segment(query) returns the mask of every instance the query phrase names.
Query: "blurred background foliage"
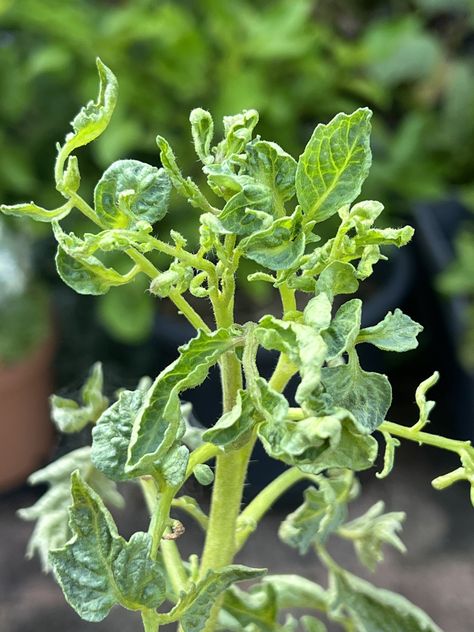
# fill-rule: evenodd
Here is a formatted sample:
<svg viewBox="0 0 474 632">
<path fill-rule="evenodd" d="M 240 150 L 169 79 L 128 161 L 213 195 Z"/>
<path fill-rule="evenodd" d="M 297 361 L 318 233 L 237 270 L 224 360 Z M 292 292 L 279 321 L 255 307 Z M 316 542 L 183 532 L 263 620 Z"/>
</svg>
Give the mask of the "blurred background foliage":
<svg viewBox="0 0 474 632">
<path fill-rule="evenodd" d="M 209 109 L 216 118 L 246 108 L 256 108 L 261 114 L 260 135 L 276 139 L 287 151 L 299 153 L 317 122 L 329 120 L 335 113 L 367 105 L 375 111 L 373 140 L 374 164 L 363 195 L 383 201 L 389 212 L 399 217 L 408 214 L 418 200 L 436 200 L 457 196 L 468 206 L 474 206 L 474 5 L 472 0 L 279 0 L 178 0 L 0 0 L 0 198 L 8 204 L 33 197 L 45 206 L 57 206 L 58 196 L 51 183 L 56 141 L 61 140 L 79 106 L 96 94 L 95 56 L 99 55 L 120 79 L 120 99 L 108 132 L 81 153 L 81 171 L 84 190 L 91 190 L 105 167 L 117 158 L 130 157 L 157 163 L 156 132 L 168 137 L 186 173 L 197 175 L 198 168 L 189 137 L 188 113 L 196 105 Z M 99 318 L 120 339 L 134 342 L 144 337 L 152 326 L 154 309 L 144 289 L 132 284 L 133 297 L 122 290 L 105 296 L 98 309 Z M 472 256 L 474 237 L 466 230 L 459 245 L 460 259 L 443 281 L 444 290 L 473 292 Z M 172 223 L 186 235 L 189 208 L 177 208 Z M 134 319 L 127 318 L 130 303 L 136 310 Z"/>
</svg>

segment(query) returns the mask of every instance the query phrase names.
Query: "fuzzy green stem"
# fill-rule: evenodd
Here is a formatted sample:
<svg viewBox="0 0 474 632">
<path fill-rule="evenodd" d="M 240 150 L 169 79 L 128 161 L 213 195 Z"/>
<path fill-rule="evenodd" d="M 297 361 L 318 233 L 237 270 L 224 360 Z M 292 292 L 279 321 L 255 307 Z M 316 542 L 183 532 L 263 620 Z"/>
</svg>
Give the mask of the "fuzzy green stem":
<svg viewBox="0 0 474 632">
<path fill-rule="evenodd" d="M 290 379 L 297 372 L 297 368 L 289 359 L 287 355 L 282 353 L 279 358 L 274 372 L 269 382 L 270 387 L 279 392 L 283 392 Z"/>
<path fill-rule="evenodd" d="M 159 498 L 152 515 L 152 518 L 150 522 L 149 531 L 152 537 L 152 543 L 150 555 L 152 559 L 156 559 L 163 535 L 169 521 L 169 513 L 172 501 L 177 489 L 166 486 L 159 496 Z"/>
<path fill-rule="evenodd" d="M 241 549 L 258 523 L 281 495 L 285 493 L 288 489 L 301 480 L 305 479 L 308 476 L 295 467 L 287 470 L 280 475 L 262 490 L 249 504 L 240 515 L 238 521 L 238 525 L 240 529 L 237 535 L 237 550 Z"/>
<path fill-rule="evenodd" d="M 471 448 L 471 442 L 451 439 L 418 430 L 388 421 L 384 421 L 377 429 L 382 432 L 387 432 L 392 435 L 408 440 L 416 442 L 420 444 L 428 445 L 439 448 L 459 454 L 465 450 Z"/>
<path fill-rule="evenodd" d="M 144 632 L 158 632 L 159 628 L 158 618 L 156 613 L 152 610 L 142 610 L 141 613 L 142 621 L 144 629 Z"/>
<path fill-rule="evenodd" d="M 162 539 L 160 548 L 167 573 L 167 574 L 176 597 L 179 597 L 180 593 L 186 590 L 188 579 L 177 544 L 174 540 L 170 540 Z"/>
</svg>

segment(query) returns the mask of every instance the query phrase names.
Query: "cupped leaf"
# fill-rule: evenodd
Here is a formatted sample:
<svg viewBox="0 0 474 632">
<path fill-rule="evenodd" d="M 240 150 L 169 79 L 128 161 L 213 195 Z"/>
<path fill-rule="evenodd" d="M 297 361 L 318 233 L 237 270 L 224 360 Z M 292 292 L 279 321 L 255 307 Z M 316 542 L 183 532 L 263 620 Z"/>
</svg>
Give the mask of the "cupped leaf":
<svg viewBox="0 0 474 632">
<path fill-rule="evenodd" d="M 210 570 L 204 578 L 197 583 L 191 585 L 186 593 L 182 593 L 177 604 L 168 614 L 157 614 L 158 622 L 163 624 L 179 620 L 183 632 L 202 632 L 209 617 L 212 609 L 219 595 L 236 582 L 259 578 L 266 573 L 266 569 L 255 569 L 240 565 L 230 565 L 220 569 Z"/>
<path fill-rule="evenodd" d="M 263 583 L 271 585 L 276 595 L 279 609 L 302 608 L 316 610 L 326 611 L 328 594 L 320 585 L 301 576 L 289 574 L 284 575 L 269 575 L 263 578 Z"/>
<path fill-rule="evenodd" d="M 230 615 L 240 624 L 242 630 L 250 624 L 256 625 L 258 630 L 265 632 L 276 632 L 282 628 L 278 624 L 278 606 L 275 592 L 271 584 L 264 584 L 253 585 L 248 591 L 244 591 L 235 586 L 231 586 L 225 593 L 223 608 Z"/>
<path fill-rule="evenodd" d="M 358 335 L 357 342 L 369 342 L 382 350 L 402 352 L 414 349 L 418 346 L 417 336 L 424 328 L 397 308 L 393 313 L 389 312 L 381 322 L 374 326 L 362 329 Z"/>
<path fill-rule="evenodd" d="M 349 618 L 353 627 L 359 632 L 443 632 L 424 612 L 400 595 L 377 587 L 341 569 L 340 571 L 330 571 L 330 591 L 331 598 L 330 609 L 330 616 L 336 619 L 343 618 Z"/>
<path fill-rule="evenodd" d="M 324 268 L 316 282 L 315 287 L 317 291 L 326 293 L 332 302 L 334 296 L 344 294 L 351 294 L 357 291 L 359 285 L 356 270 L 350 263 L 346 263 L 339 261 L 334 261 Z"/>
<path fill-rule="evenodd" d="M 296 189 L 298 200 L 307 218 L 319 222 L 336 213 L 339 208 L 354 201 L 359 194 L 363 183 L 367 176 L 371 163 L 370 138 L 370 120 L 372 113 L 368 108 L 362 108 L 349 115 L 341 113 L 326 125 L 322 124 L 318 125 L 299 160 L 296 175 Z"/>
<path fill-rule="evenodd" d="M 214 473 L 210 466 L 206 464 L 199 464 L 194 467 L 193 471 L 193 475 L 200 484 L 206 486 L 211 484 L 214 480 Z"/>
<path fill-rule="evenodd" d="M 0 213 L 17 217 L 28 217 L 36 221 L 43 222 L 50 222 L 54 220 L 60 220 L 67 216 L 73 207 L 72 203 L 68 202 L 54 210 L 48 210 L 41 207 L 32 202 L 28 203 L 23 203 L 12 205 L 0 205 Z"/>
<path fill-rule="evenodd" d="M 362 301 L 359 299 L 353 299 L 341 305 L 331 322 L 328 328 L 322 332 L 322 336 L 328 348 L 327 360 L 333 360 L 339 357 L 353 347 L 359 333 L 361 321 Z"/>
<path fill-rule="evenodd" d="M 66 433 L 78 432 L 89 423 L 95 423 L 107 407 L 109 402 L 108 398 L 103 395 L 103 379 L 102 364 L 98 362 L 93 365 L 89 376 L 82 388 L 80 394 L 80 404 L 73 400 L 54 395 L 50 396 L 51 415 L 55 424 L 60 431 Z"/>
<path fill-rule="evenodd" d="M 96 186 L 94 193 L 95 209 L 100 221 L 106 226 L 112 228 L 134 228 L 138 221 L 143 221 L 152 224 L 162 219 L 167 212 L 171 188 L 171 182 L 166 171 L 136 160 L 120 160 L 113 163 L 104 173 Z"/>
<path fill-rule="evenodd" d="M 218 218 L 222 227 L 221 231 L 233 233 L 244 236 L 248 236 L 269 226 L 273 220 L 271 192 L 269 188 L 259 184 L 251 183 L 243 186 L 242 189 L 230 198 L 224 207 Z"/>
<path fill-rule="evenodd" d="M 280 146 L 275 143 L 262 140 L 255 140 L 246 146 L 245 150 L 246 156 L 246 173 L 260 183 L 266 186 L 271 192 L 276 212 L 284 214 L 284 203 L 292 198 L 295 194 L 295 181 L 297 164 L 293 157 L 284 151 Z"/>
<path fill-rule="evenodd" d="M 156 141 L 160 150 L 160 156 L 163 167 L 168 175 L 175 190 L 182 196 L 187 199 L 190 204 L 194 207 L 209 212 L 214 212 L 213 208 L 199 188 L 189 177 L 185 178 L 177 164 L 175 156 L 168 142 L 162 136 L 157 136 Z"/>
<path fill-rule="evenodd" d="M 90 455 L 91 450 L 89 446 L 72 451 L 65 455 L 43 469 L 36 472 L 29 477 L 28 482 L 32 485 L 47 483 L 50 487 L 33 506 L 19 510 L 18 515 L 23 519 L 29 521 L 37 521 L 27 547 L 27 555 L 30 559 L 37 552 L 39 556 L 44 571 L 49 571 L 48 555 L 50 550 L 61 547 L 66 543 L 70 536 L 68 521 L 68 508 L 71 503 L 70 484 L 71 475 L 74 470 L 78 469 L 83 477 L 96 492 L 108 503 L 119 507 L 123 507 L 124 501 L 113 482 L 109 480 L 92 465 Z"/>
<path fill-rule="evenodd" d="M 325 367 L 322 371 L 322 381 L 327 392 L 333 400 L 334 404 L 342 407 L 351 413 L 358 431 L 364 434 L 371 434 L 384 420 L 391 403 L 392 393 L 390 383 L 385 375 L 365 371 L 361 368 L 355 351 L 350 351 L 348 364 L 333 367 Z"/>
<path fill-rule="evenodd" d="M 336 531 L 346 518 L 347 512 L 347 504 L 350 500 L 353 487 L 353 478 L 351 472 L 341 472 L 329 478 L 322 476 L 317 477 L 318 488 L 308 487 L 304 494 L 304 503 L 295 511 L 288 516 L 281 525 L 279 531 L 279 536 L 281 540 L 290 546 L 297 549 L 300 554 L 305 554 L 312 545 L 324 544 L 329 536 Z"/>
<path fill-rule="evenodd" d="M 211 147 L 214 131 L 214 123 L 211 114 L 207 111 L 201 108 L 196 108 L 191 111 L 189 119 L 191 125 L 191 129 L 194 146 L 196 153 L 203 164 L 212 163 L 214 159 L 211 153 Z"/>
<path fill-rule="evenodd" d="M 305 247 L 305 235 L 303 228 L 301 210 L 297 209 L 291 216 L 287 216 L 276 219 L 270 226 L 242 240 L 239 246 L 244 256 L 271 270 L 285 270 L 294 266 L 304 253 Z"/>
<path fill-rule="evenodd" d="M 133 276 L 129 275 L 122 275 L 112 268 L 105 266 L 97 257 L 91 256 L 85 256 L 80 258 L 76 258 L 70 255 L 59 245 L 55 259 L 57 272 L 64 283 L 80 294 L 89 295 L 99 295 L 106 294 L 111 287 L 123 285 L 129 282 Z"/>
<path fill-rule="evenodd" d="M 394 512 L 384 513 L 384 503 L 380 501 L 374 505 L 363 515 L 343 525 L 339 531 L 341 536 L 352 541 L 359 559 L 361 563 L 372 571 L 376 568 L 377 564 L 384 560 L 383 547 L 387 543 L 403 553 L 407 550 L 398 535 L 402 528 L 402 523 L 406 516 L 404 512 Z"/>
<path fill-rule="evenodd" d="M 430 377 L 420 383 L 416 390 L 415 397 L 416 403 L 419 410 L 419 418 L 416 424 L 417 429 L 423 428 L 429 421 L 429 416 L 436 403 L 435 401 L 426 399 L 426 395 L 429 389 L 437 383 L 439 379 L 439 372 L 435 371 Z"/>
<path fill-rule="evenodd" d="M 202 383 L 206 377 L 210 367 L 216 363 L 223 354 L 231 349 L 238 343 L 239 335 L 231 329 L 220 329 L 210 334 L 200 331 L 197 337 L 181 348 L 179 358 L 163 371 L 157 378 L 148 392 L 142 407 L 135 419 L 129 449 L 127 465 L 128 470 L 146 469 L 163 455 L 184 434 L 185 428 L 179 397 L 179 393 Z"/>
<path fill-rule="evenodd" d="M 118 83 L 116 78 L 112 71 L 97 57 L 97 66 L 99 77 L 99 93 L 96 101 L 89 101 L 80 111 L 75 117 L 72 122 L 73 132 L 67 134 L 64 145 L 61 149 L 60 154 L 64 157 L 68 155 L 77 148 L 86 145 L 98 137 L 105 130 L 109 123 L 116 105 L 118 93 Z"/>
<path fill-rule="evenodd" d="M 320 456 L 331 447 L 336 447 L 340 441 L 341 431 L 341 424 L 337 418 L 329 416 L 320 418 L 309 417 L 301 421 L 281 420 L 277 418 L 261 424 L 258 428 L 258 435 L 266 451 L 271 457 L 282 461 L 290 465 L 312 465 L 317 462 Z"/>
<path fill-rule="evenodd" d="M 70 526 L 73 536 L 63 547 L 50 552 L 50 562 L 57 580 L 61 587 L 68 602 L 84 620 L 94 622 L 103 620 L 114 605 L 119 604 L 131 610 L 140 610 L 146 608 L 157 608 L 166 598 L 166 583 L 164 574 L 160 564 L 149 557 L 151 546 L 151 537 L 144 533 L 135 533 L 128 542 L 118 535 L 116 527 L 112 517 L 97 494 L 84 482 L 76 470 L 71 477 L 71 492 L 73 504 L 70 509 Z"/>
<path fill-rule="evenodd" d="M 128 449 L 134 420 L 146 396 L 146 390 L 138 389 L 134 391 L 123 390 L 120 394 L 118 400 L 103 412 L 92 432 L 93 441 L 92 445 L 91 458 L 95 466 L 109 478 L 116 481 L 125 480 L 133 477 L 133 473 L 127 472 L 125 466 L 127 461 Z"/>
<path fill-rule="evenodd" d="M 224 138 L 215 148 L 215 163 L 222 162 L 235 154 L 239 154 L 252 139 L 253 131 L 259 120 L 259 115 L 257 111 L 253 109 L 248 109 L 234 115 L 224 116 L 223 120 L 224 130 Z"/>
<path fill-rule="evenodd" d="M 255 416 L 255 407 L 248 392 L 246 391 L 239 391 L 235 405 L 231 410 L 223 414 L 213 427 L 205 431 L 202 437 L 203 440 L 214 444 L 227 450 L 235 450 L 241 448 L 250 438 L 256 421 Z"/>
</svg>

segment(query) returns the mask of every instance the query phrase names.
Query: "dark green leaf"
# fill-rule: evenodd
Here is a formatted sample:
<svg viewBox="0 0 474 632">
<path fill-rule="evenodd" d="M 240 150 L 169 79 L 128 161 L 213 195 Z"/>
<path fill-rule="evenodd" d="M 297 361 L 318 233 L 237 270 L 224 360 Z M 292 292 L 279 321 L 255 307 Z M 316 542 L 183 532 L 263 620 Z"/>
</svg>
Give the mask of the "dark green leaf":
<svg viewBox="0 0 474 632">
<path fill-rule="evenodd" d="M 237 337 L 233 331 L 221 329 L 210 334 L 200 331 L 197 337 L 181 348 L 179 358 L 163 371 L 156 379 L 148 393 L 139 414 L 135 418 L 127 465 L 129 471 L 147 468 L 161 457 L 184 434 L 185 426 L 178 393 L 202 383 L 208 374 L 209 368 L 217 362 L 223 353 L 227 352 L 235 346 Z"/>
<path fill-rule="evenodd" d="M 364 371 L 360 366 L 356 353 L 352 350 L 349 354 L 349 363 L 334 367 L 327 367 L 322 370 L 322 381 L 327 392 L 332 398 L 335 404 L 346 409 L 351 413 L 357 428 L 362 434 L 371 434 L 384 420 L 391 403 L 391 387 L 386 375 Z"/>
<path fill-rule="evenodd" d="M 135 533 L 128 543 L 118 535 L 115 523 L 99 497 L 82 479 L 77 471 L 71 477 L 71 492 L 73 503 L 70 509 L 70 526 L 73 536 L 63 547 L 50 552 L 50 563 L 68 602 L 84 620 L 93 622 L 103 620 L 116 603 L 132 610 L 158 607 L 165 599 L 165 578 L 160 565 L 148 557 L 151 546 L 151 537 L 144 533 Z"/>
</svg>

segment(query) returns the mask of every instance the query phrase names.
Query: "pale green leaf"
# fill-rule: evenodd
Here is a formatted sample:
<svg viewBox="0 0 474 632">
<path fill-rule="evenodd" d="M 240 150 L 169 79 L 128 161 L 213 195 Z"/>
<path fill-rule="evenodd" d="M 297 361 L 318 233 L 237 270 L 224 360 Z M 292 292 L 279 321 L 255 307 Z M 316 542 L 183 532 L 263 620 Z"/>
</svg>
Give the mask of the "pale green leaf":
<svg viewBox="0 0 474 632">
<path fill-rule="evenodd" d="M 383 468 L 381 472 L 376 473 L 376 477 L 380 479 L 386 478 L 390 474 L 392 470 L 394 465 L 395 453 L 395 449 L 400 445 L 400 441 L 396 438 L 391 436 L 388 432 L 382 431 L 383 436 L 386 444 L 384 456 L 384 463 Z"/>
<path fill-rule="evenodd" d="M 351 294 L 357 291 L 359 285 L 356 274 L 356 270 L 350 263 L 346 263 L 339 261 L 335 261 L 324 268 L 316 282 L 316 290 L 320 292 L 325 292 L 332 302 L 334 296 L 342 294 Z"/>
<path fill-rule="evenodd" d="M 59 245 L 55 259 L 57 271 L 64 283 L 80 294 L 91 295 L 101 295 L 107 293 L 110 287 L 119 286 L 127 283 L 133 278 L 129 275 L 122 275 L 112 268 L 107 267 L 97 258 L 93 256 L 82 257 L 79 259 L 70 255 Z"/>
<path fill-rule="evenodd" d="M 162 477 L 163 480 L 168 486 L 176 488 L 180 487 L 185 480 L 187 467 L 189 459 L 189 450 L 185 445 L 177 443 L 155 464 L 154 468 Z"/>
<path fill-rule="evenodd" d="M 92 466 L 90 455 L 91 448 L 87 446 L 70 452 L 41 470 L 37 471 L 29 477 L 28 482 L 32 485 L 48 483 L 49 488 L 33 506 L 18 511 L 18 515 L 23 519 L 29 521 L 37 521 L 27 547 L 27 555 L 30 559 L 37 552 L 39 556 L 44 571 L 49 571 L 48 555 L 51 549 L 63 546 L 70 537 L 70 532 L 68 522 L 68 508 L 71 502 L 70 487 L 70 478 L 73 471 L 78 469 L 83 477 L 107 503 L 117 506 L 122 507 L 124 502 L 114 483 L 109 480 Z"/>
<path fill-rule="evenodd" d="M 443 632 L 424 612 L 400 595 L 377 587 L 343 570 L 337 573 L 333 571 L 330 573 L 331 615 L 336 618 L 348 616 L 357 632 Z"/>
<path fill-rule="evenodd" d="M 417 336 L 424 328 L 397 308 L 393 313 L 389 312 L 381 322 L 374 326 L 362 329 L 357 339 L 357 343 L 364 342 L 369 342 L 382 350 L 402 352 L 416 348 L 418 344 Z"/>
<path fill-rule="evenodd" d="M 255 624 L 258 630 L 265 632 L 275 632 L 281 629 L 278 625 L 278 607 L 275 592 L 271 584 L 258 584 L 251 587 L 248 591 L 244 591 L 235 586 L 231 586 L 225 593 L 223 608 L 240 624 L 242 630 L 250 624 Z"/>
<path fill-rule="evenodd" d="M 422 429 L 429 421 L 429 416 L 435 405 L 435 401 L 426 399 L 426 392 L 439 381 L 439 372 L 435 371 L 431 376 L 419 384 L 416 390 L 415 397 L 417 406 L 419 410 L 419 418 L 416 424 L 417 429 Z"/>
<path fill-rule="evenodd" d="M 228 412 L 223 414 L 213 427 L 205 431 L 202 437 L 203 440 L 224 448 L 226 450 L 233 450 L 241 448 L 250 438 L 255 422 L 255 408 L 248 391 L 239 391 L 237 397 L 234 407 Z"/>
<path fill-rule="evenodd" d="M 339 357 L 353 347 L 360 330 L 362 305 L 361 299 L 352 299 L 341 305 L 335 315 L 326 331 L 322 331 L 322 336 L 328 348 L 327 360 L 333 360 Z"/>
<path fill-rule="evenodd" d="M 206 464 L 197 464 L 193 470 L 193 474 L 198 482 L 202 485 L 207 486 L 211 484 L 214 480 L 214 473 L 210 466 Z"/>
<path fill-rule="evenodd" d="M 51 417 L 55 424 L 60 431 L 66 433 L 78 432 L 89 423 L 95 423 L 108 405 L 108 398 L 103 395 L 103 375 L 101 362 L 97 362 L 93 366 L 87 379 L 80 392 L 80 403 L 73 400 L 54 395 L 50 396 Z"/>
<path fill-rule="evenodd" d="M 195 183 L 189 177 L 185 178 L 182 174 L 178 166 L 173 152 L 168 142 L 162 136 L 157 136 L 156 141 L 160 150 L 160 156 L 163 167 L 171 181 L 173 186 L 180 195 L 187 199 L 191 205 L 206 212 L 214 212 L 213 208 Z"/>
<path fill-rule="evenodd" d="M 255 140 L 246 146 L 246 173 L 260 183 L 268 187 L 271 191 L 276 209 L 279 213 L 284 213 L 284 203 L 292 198 L 295 193 L 295 181 L 297 164 L 293 157 L 286 153 L 280 146 L 275 143 L 261 140 Z"/>
<path fill-rule="evenodd" d="M 203 164 L 212 163 L 214 159 L 211 153 L 211 147 L 214 131 L 214 123 L 211 114 L 207 111 L 201 108 L 196 108 L 191 111 L 189 119 L 190 120 L 192 136 L 195 150 L 197 155 Z"/>
<path fill-rule="evenodd" d="M 132 610 L 140 610 L 144 608 L 156 608 L 164 601 L 166 588 L 164 575 L 160 564 L 149 557 L 151 546 L 151 537 L 144 533 L 135 533 L 128 543 L 119 536 L 112 517 L 103 504 L 99 496 L 84 482 L 76 470 L 71 477 L 71 492 L 73 503 L 70 509 L 70 526 L 73 536 L 63 547 L 50 552 L 50 562 L 57 580 L 61 587 L 68 602 L 84 620 L 94 622 L 103 620 L 116 603 Z"/>
<path fill-rule="evenodd" d="M 222 354 L 234 348 L 239 338 L 232 330 L 220 329 L 210 334 L 200 331 L 198 336 L 180 349 L 180 356 L 158 376 L 148 392 L 142 407 L 135 419 L 128 455 L 127 467 L 129 471 L 146 468 L 166 453 L 173 444 L 183 436 L 185 428 L 179 397 L 180 392 L 199 385 L 203 382 L 207 375 L 210 367 L 218 361 Z"/>
<path fill-rule="evenodd" d="M 384 503 L 380 501 L 374 505 L 363 515 L 342 526 L 339 531 L 339 535 L 353 542 L 358 557 L 361 563 L 372 571 L 374 571 L 378 563 L 384 560 L 383 545 L 388 544 L 403 553 L 407 550 L 397 534 L 402 528 L 402 523 L 407 515 L 403 512 L 394 512 L 384 513 Z"/>
<path fill-rule="evenodd" d="M 331 322 L 332 304 L 328 297 L 325 293 L 321 293 L 310 300 L 304 309 L 303 316 L 304 323 L 312 327 L 318 333 L 320 333 L 328 328 Z"/>
<path fill-rule="evenodd" d="M 179 620 L 183 632 L 202 632 L 209 617 L 212 608 L 220 594 L 236 582 L 259 578 L 266 573 L 266 569 L 255 569 L 240 565 L 231 565 L 220 569 L 210 570 L 205 577 L 196 584 L 191 584 L 186 593 L 182 593 L 176 606 L 167 614 L 158 614 L 158 621 L 162 624 Z"/>
<path fill-rule="evenodd" d="M 346 409 L 351 413 L 357 428 L 362 434 L 371 434 L 385 419 L 386 414 L 391 404 L 392 393 L 390 383 L 385 375 L 364 371 L 360 366 L 356 353 L 353 351 L 349 353 L 349 360 L 347 364 L 334 367 L 327 367 L 322 370 L 322 381 L 327 392 L 332 398 L 335 404 Z"/>
<path fill-rule="evenodd" d="M 296 189 L 299 202 L 307 218 L 320 222 L 337 212 L 339 208 L 354 201 L 361 191 L 362 184 L 366 178 L 371 164 L 370 137 L 370 126 L 371 110 L 362 107 L 350 115 L 340 113 L 326 125 L 318 125 L 299 160 L 296 176 Z"/>
<path fill-rule="evenodd" d="M 125 465 L 127 461 L 128 448 L 134 420 L 148 392 L 138 389 L 134 391 L 123 390 L 120 394 L 118 400 L 103 412 L 92 432 L 93 437 L 91 459 L 95 466 L 109 478 L 116 481 L 126 480 L 134 476 L 125 470 Z"/>
<path fill-rule="evenodd" d="M 104 173 L 96 186 L 94 193 L 95 209 L 98 216 L 103 225 L 112 228 L 122 228 L 133 229 L 141 221 L 153 224 L 164 217 L 167 212 L 171 188 L 171 182 L 166 171 L 136 160 L 120 160 L 113 163 Z"/>
<path fill-rule="evenodd" d="M 307 488 L 304 494 L 304 503 L 284 520 L 279 529 L 279 536 L 281 540 L 290 546 L 297 549 L 300 554 L 305 554 L 312 545 L 324 544 L 329 536 L 338 529 L 345 519 L 347 514 L 347 503 L 350 499 L 353 482 L 352 474 L 348 471 L 333 475 L 330 479 L 323 476 L 317 478 L 318 488 L 312 487 Z"/>
<path fill-rule="evenodd" d="M 316 618 L 309 615 L 306 615 L 301 618 L 301 622 L 303 626 L 304 632 L 327 632 L 327 629 L 323 622 Z"/>
<path fill-rule="evenodd" d="M 294 266 L 304 253 L 305 247 L 305 236 L 302 225 L 302 214 L 298 208 L 292 215 L 276 219 L 270 226 L 242 240 L 239 245 L 239 249 L 243 252 L 244 256 L 271 270 L 285 270 Z"/>
<path fill-rule="evenodd" d="M 68 202 L 54 210 L 48 210 L 41 207 L 32 202 L 9 205 L 0 204 L 0 213 L 17 217 L 28 217 L 36 221 L 43 222 L 50 222 L 54 220 L 60 220 L 67 216 L 73 207 L 72 203 Z"/>
<path fill-rule="evenodd" d="M 95 139 L 106 129 L 112 116 L 117 101 L 118 91 L 118 85 L 116 77 L 108 67 L 97 57 L 97 66 L 100 84 L 99 87 L 99 93 L 96 101 L 89 101 L 80 111 L 75 117 L 71 123 L 74 131 L 69 133 L 66 137 L 63 152 L 67 155 L 79 147 L 86 145 Z"/>
<path fill-rule="evenodd" d="M 325 611 L 327 607 L 327 592 L 319 585 L 301 576 L 289 574 L 285 575 L 269 575 L 263 578 L 263 583 L 271 585 L 276 595 L 279 610 L 284 609 L 301 608 Z"/>
<path fill-rule="evenodd" d="M 224 139 L 215 147 L 216 163 L 222 162 L 235 154 L 239 154 L 252 139 L 253 131 L 259 120 L 259 115 L 257 111 L 253 109 L 245 110 L 235 115 L 224 116 L 223 120 L 224 130 Z"/>
<path fill-rule="evenodd" d="M 271 192 L 268 187 L 257 183 L 250 183 L 242 186 L 241 190 L 230 198 L 219 215 L 218 220 L 222 226 L 220 229 L 217 223 L 213 229 L 223 233 L 228 232 L 244 236 L 249 236 L 256 232 L 269 227 L 273 221 Z"/>
</svg>

